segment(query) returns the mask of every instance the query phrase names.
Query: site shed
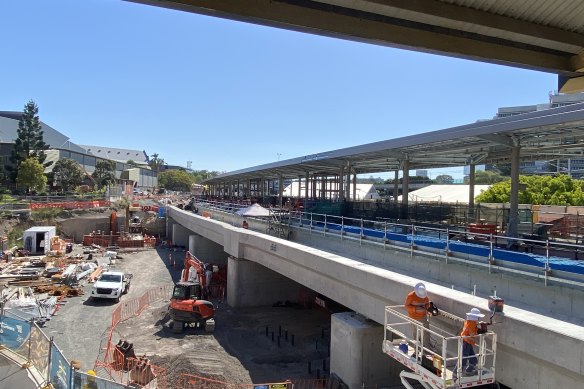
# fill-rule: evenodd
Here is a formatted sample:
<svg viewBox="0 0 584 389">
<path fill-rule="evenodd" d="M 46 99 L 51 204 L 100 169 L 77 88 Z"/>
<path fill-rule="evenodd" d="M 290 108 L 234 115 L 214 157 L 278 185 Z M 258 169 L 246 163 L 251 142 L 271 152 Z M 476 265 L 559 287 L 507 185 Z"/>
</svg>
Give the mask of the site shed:
<svg viewBox="0 0 584 389">
<path fill-rule="evenodd" d="M 23 235 L 23 239 L 24 249 L 28 251 L 32 254 L 46 254 L 50 249 L 50 244 L 51 240 L 56 234 L 56 226 L 36 226 L 24 231 Z"/>
</svg>

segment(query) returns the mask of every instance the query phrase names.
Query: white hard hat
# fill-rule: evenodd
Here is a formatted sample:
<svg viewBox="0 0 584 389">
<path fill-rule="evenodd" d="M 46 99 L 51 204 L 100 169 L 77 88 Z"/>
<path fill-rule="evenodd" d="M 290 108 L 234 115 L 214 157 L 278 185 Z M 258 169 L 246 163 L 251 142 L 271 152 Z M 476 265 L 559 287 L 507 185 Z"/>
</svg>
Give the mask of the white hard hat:
<svg viewBox="0 0 584 389">
<path fill-rule="evenodd" d="M 424 283 L 420 282 L 415 285 L 414 290 L 415 294 L 420 298 L 426 298 L 427 296 L 427 292 Z"/>
<path fill-rule="evenodd" d="M 478 308 L 472 308 L 470 312 L 466 313 L 467 319 L 468 320 L 475 320 L 475 321 L 485 316 L 486 315 L 482 314 Z"/>
</svg>

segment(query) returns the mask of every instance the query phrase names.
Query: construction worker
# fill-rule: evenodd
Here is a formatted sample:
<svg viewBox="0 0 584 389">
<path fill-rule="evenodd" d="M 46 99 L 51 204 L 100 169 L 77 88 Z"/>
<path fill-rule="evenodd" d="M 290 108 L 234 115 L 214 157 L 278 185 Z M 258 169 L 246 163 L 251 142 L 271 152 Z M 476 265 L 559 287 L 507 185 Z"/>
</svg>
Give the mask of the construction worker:
<svg viewBox="0 0 584 389">
<path fill-rule="evenodd" d="M 476 343 L 475 339 L 478 332 L 478 323 L 479 319 L 485 316 L 478 308 L 472 308 L 470 312 L 466 313 L 466 319 L 460 336 L 465 337 L 463 338 L 462 359 L 462 370 L 464 375 L 473 375 L 477 373 L 477 369 L 476 366 L 478 361 L 473 347 Z"/>
<path fill-rule="evenodd" d="M 244 229 L 248 229 L 249 227 L 249 225 L 247 221 L 245 220 L 243 220 L 243 224 L 242 225 Z"/>
<path fill-rule="evenodd" d="M 87 381 L 85 385 L 84 384 L 83 389 L 98 389 L 98 387 L 96 381 L 96 372 L 92 370 L 88 370 L 87 373 Z"/>
<path fill-rule="evenodd" d="M 405 307 L 410 318 L 421 323 L 425 329 L 429 329 L 428 310 L 430 306 L 430 302 L 428 297 L 426 288 L 424 283 L 419 282 L 414 286 L 414 290 L 407 295 L 405 302 Z M 418 342 L 420 337 L 422 336 L 421 330 L 417 337 L 417 326 L 412 323 L 412 334 L 411 338 Z M 423 337 L 423 348 L 430 348 L 430 334 L 426 332 Z"/>
</svg>

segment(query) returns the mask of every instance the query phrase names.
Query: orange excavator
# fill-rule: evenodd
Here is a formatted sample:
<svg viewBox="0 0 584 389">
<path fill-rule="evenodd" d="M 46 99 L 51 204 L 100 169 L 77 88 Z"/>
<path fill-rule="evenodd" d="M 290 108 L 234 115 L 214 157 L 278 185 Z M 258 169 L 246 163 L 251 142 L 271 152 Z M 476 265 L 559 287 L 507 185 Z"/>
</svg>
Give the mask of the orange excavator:
<svg viewBox="0 0 584 389">
<path fill-rule="evenodd" d="M 170 302 L 169 311 L 172 322 L 173 333 L 181 333 L 186 325 L 194 324 L 200 327 L 204 327 L 205 331 L 213 333 L 215 324 L 214 319 L 215 309 L 212 302 L 205 300 L 208 288 L 205 266 L 201 261 L 189 252 L 187 252 L 185 258 L 181 281 L 175 284 L 172 297 Z"/>
</svg>

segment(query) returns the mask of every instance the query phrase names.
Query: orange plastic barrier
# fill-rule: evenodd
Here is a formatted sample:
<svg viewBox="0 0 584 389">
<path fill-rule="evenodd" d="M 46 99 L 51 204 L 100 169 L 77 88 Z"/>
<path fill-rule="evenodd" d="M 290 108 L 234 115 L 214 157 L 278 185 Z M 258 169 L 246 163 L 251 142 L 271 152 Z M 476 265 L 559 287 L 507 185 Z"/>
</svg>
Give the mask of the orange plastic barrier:
<svg viewBox="0 0 584 389">
<path fill-rule="evenodd" d="M 93 201 L 74 201 L 58 202 L 36 203 L 30 203 L 30 209 L 32 210 L 52 208 L 69 209 L 85 209 L 105 207 L 111 207 L 111 201 L 101 200 L 95 200 Z"/>
</svg>

